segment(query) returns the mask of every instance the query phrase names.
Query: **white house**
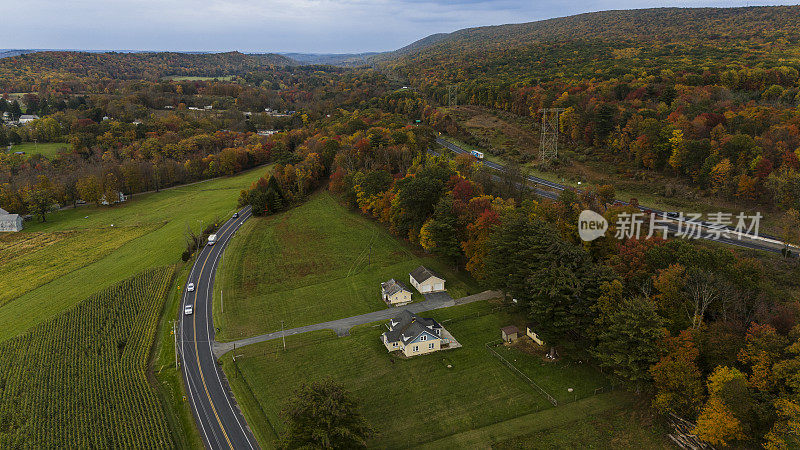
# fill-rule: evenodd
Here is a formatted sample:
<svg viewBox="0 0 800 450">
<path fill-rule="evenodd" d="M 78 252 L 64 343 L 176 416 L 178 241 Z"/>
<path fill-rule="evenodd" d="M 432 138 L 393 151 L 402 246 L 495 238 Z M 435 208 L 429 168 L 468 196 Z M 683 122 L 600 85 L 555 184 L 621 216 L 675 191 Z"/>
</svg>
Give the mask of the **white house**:
<svg viewBox="0 0 800 450">
<path fill-rule="evenodd" d="M 0 209 L 0 232 L 17 232 L 23 230 L 23 218 L 18 214 L 11 214 L 1 208 Z"/>
<path fill-rule="evenodd" d="M 410 282 L 419 292 L 424 294 L 428 293 L 441 292 L 445 291 L 445 280 L 434 272 L 423 266 L 421 266 L 410 272 Z"/>
<path fill-rule="evenodd" d="M 35 120 L 39 120 L 39 116 L 35 115 L 21 115 L 19 118 L 18 122 L 21 124 L 25 124 Z"/>
</svg>

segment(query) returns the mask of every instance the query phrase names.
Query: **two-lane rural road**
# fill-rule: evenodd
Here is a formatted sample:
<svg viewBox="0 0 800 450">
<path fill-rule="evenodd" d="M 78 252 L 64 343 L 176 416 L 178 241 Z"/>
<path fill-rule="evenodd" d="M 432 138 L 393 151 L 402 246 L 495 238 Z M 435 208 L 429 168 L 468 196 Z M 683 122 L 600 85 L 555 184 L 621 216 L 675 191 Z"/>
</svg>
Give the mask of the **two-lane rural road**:
<svg viewBox="0 0 800 450">
<path fill-rule="evenodd" d="M 239 212 L 239 218 L 231 218 L 217 230 L 217 242 L 213 245 L 206 245 L 199 253 L 187 281 L 195 285 L 194 293 L 184 290 L 179 331 L 179 352 L 187 397 L 201 435 L 207 448 L 214 449 L 257 449 L 258 445 L 234 399 L 222 370 L 218 365 L 212 351 L 215 334 L 212 315 L 213 286 L 215 273 L 223 251 L 236 231 L 251 215 L 249 207 Z M 184 307 L 188 304 L 193 305 L 194 313 L 189 315 L 184 314 Z"/>
</svg>

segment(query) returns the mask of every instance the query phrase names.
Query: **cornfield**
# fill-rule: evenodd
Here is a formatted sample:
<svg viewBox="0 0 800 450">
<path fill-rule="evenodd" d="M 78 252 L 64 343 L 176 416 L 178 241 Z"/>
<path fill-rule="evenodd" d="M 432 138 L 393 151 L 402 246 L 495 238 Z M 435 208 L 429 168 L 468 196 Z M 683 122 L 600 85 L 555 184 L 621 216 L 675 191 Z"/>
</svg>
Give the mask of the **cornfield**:
<svg viewBox="0 0 800 450">
<path fill-rule="evenodd" d="M 96 294 L 73 309 L 38 326 L 25 334 L 0 344 L 0 448 L 165 448 L 174 446 L 158 396 L 148 383 L 145 372 L 160 313 L 174 276 L 174 268 L 160 268 L 147 271 Z"/>
</svg>

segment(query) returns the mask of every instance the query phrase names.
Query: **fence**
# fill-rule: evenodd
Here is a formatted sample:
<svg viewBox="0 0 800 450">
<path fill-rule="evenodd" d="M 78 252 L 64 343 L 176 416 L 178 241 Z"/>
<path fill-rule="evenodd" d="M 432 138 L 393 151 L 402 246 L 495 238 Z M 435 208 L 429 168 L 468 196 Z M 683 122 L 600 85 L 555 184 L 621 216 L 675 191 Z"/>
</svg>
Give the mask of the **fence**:
<svg viewBox="0 0 800 450">
<path fill-rule="evenodd" d="M 548 393 L 541 387 L 533 381 L 533 380 L 518 369 L 492 348 L 503 343 L 502 339 L 498 339 L 498 340 L 487 342 L 485 346 L 489 352 L 500 360 L 505 365 L 511 369 L 516 374 L 536 389 L 551 403 L 555 406 L 559 406 L 557 400 Z"/>
</svg>

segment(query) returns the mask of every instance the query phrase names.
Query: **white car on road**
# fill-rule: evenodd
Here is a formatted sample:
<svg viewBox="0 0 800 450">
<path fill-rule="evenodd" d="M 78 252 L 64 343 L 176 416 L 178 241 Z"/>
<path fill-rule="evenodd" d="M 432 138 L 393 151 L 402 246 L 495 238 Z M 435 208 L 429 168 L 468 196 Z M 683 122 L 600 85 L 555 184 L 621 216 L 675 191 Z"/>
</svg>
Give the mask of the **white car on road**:
<svg viewBox="0 0 800 450">
<path fill-rule="evenodd" d="M 193 292 L 195 289 L 195 287 L 193 283 L 189 283 L 187 286 L 187 291 L 189 292 Z"/>
<path fill-rule="evenodd" d="M 193 305 L 191 304 L 186 304 L 184 308 L 184 311 L 185 315 L 191 315 L 193 312 Z"/>
</svg>

